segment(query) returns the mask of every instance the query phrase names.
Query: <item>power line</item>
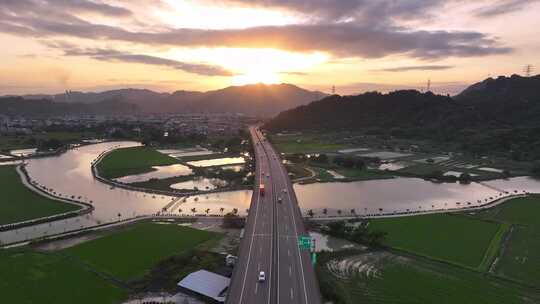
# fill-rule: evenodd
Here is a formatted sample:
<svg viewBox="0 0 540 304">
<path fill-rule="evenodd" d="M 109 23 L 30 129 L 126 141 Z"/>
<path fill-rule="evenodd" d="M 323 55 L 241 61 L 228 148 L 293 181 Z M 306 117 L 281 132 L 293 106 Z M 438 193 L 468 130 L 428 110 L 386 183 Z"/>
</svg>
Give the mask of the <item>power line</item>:
<svg viewBox="0 0 540 304">
<path fill-rule="evenodd" d="M 530 77 L 532 73 L 534 70 L 534 66 L 530 64 L 528 64 L 524 66 L 524 72 L 526 76 L 526 77 Z"/>
</svg>

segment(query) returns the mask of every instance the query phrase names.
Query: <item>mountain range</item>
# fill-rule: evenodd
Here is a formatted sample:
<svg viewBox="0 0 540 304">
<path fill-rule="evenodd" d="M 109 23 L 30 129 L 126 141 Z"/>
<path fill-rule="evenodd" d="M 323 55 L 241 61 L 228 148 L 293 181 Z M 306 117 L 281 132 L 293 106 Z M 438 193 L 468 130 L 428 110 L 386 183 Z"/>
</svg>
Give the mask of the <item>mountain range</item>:
<svg viewBox="0 0 540 304">
<path fill-rule="evenodd" d="M 109 111 L 113 103 L 115 109 L 123 108 L 128 112 L 151 113 L 221 113 L 225 112 L 240 113 L 253 116 L 270 117 L 284 110 L 314 101 L 326 96 L 324 93 L 306 90 L 290 84 L 278 84 L 272 85 L 254 84 L 242 86 L 231 86 L 223 89 L 205 92 L 189 91 L 178 91 L 171 93 L 160 93 L 144 89 L 123 89 L 100 92 L 83 92 L 69 91 L 65 93 L 53 95 L 25 95 L 19 97 L 29 102 L 38 100 L 41 105 L 50 100 L 49 106 L 69 111 L 79 112 L 74 105 L 83 105 L 81 108 L 94 112 L 101 112 L 105 114 L 115 114 Z M 12 113 L 16 113 L 15 105 L 11 104 Z M 24 114 L 29 114 L 27 110 Z M 4 111 L 0 110 L 0 114 Z"/>
<path fill-rule="evenodd" d="M 458 95 L 453 97 L 434 94 L 430 92 L 423 93 L 413 90 L 396 91 L 386 94 L 371 92 L 353 96 L 342 96 L 334 95 L 285 111 L 266 123 L 265 127 L 272 131 L 293 130 L 297 131 L 314 130 L 353 131 L 407 138 L 427 139 L 441 142 L 458 143 L 462 149 L 472 151 L 477 154 L 497 152 L 512 153 L 517 158 L 540 159 L 540 75 L 529 77 L 514 75 L 507 77 L 490 78 L 470 86 Z"/>
</svg>

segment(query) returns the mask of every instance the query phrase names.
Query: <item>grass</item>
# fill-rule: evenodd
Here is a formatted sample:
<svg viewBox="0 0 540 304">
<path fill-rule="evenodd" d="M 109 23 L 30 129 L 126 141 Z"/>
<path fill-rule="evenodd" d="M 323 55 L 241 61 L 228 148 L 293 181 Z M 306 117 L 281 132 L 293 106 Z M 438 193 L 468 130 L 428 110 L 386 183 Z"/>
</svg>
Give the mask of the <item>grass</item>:
<svg viewBox="0 0 540 304">
<path fill-rule="evenodd" d="M 484 256 L 499 228 L 500 224 L 468 218 L 469 217 L 441 214 L 427 215 L 370 220 L 369 226 L 370 230 L 380 230 L 388 233 L 385 244 L 391 247 L 436 259 L 473 268 L 479 268 Z"/>
<path fill-rule="evenodd" d="M 325 268 L 318 266 L 317 272 L 319 276 L 323 294 L 338 291 L 339 300 L 334 300 L 335 304 L 344 303 L 391 304 L 434 303 L 450 304 L 461 303 L 489 304 L 538 303 L 540 296 L 536 291 L 459 267 L 437 263 L 425 263 L 402 257 L 391 256 L 372 263 L 366 262 L 365 266 L 373 266 L 377 271 L 376 275 L 368 276 L 363 273 L 353 272 L 353 276 L 347 279 L 337 278 Z"/>
<path fill-rule="evenodd" d="M 286 167 L 288 172 L 293 174 L 293 179 L 304 178 L 309 177 L 311 176 L 311 172 L 303 166 L 299 164 L 287 164 Z"/>
<path fill-rule="evenodd" d="M 40 195 L 27 188 L 22 182 L 14 166 L 0 166 L 0 183 L 2 186 L 2 195 L 0 199 L 0 224 L 7 224 L 49 216 L 79 209 L 80 207 L 75 205 L 53 200 Z"/>
<path fill-rule="evenodd" d="M 145 173 L 153 170 L 151 166 L 159 166 L 176 164 L 178 161 L 174 158 L 147 147 L 130 147 L 116 150 L 104 157 L 98 165 L 98 169 L 102 177 L 111 179 L 129 175 Z"/>
<path fill-rule="evenodd" d="M 540 286 L 540 250 L 540 221 L 538 215 L 540 212 L 540 196 L 530 196 L 526 197 L 513 199 L 503 204 L 484 212 L 478 213 L 475 217 L 497 221 L 514 226 L 504 250 L 496 268 L 495 272 L 504 276 L 521 281 L 534 286 Z"/>
<path fill-rule="evenodd" d="M 333 152 L 350 147 L 350 145 L 333 141 L 331 134 L 323 136 L 319 136 L 316 134 L 304 134 L 302 135 L 272 136 L 272 143 L 277 150 L 282 153 L 314 153 Z"/>
<path fill-rule="evenodd" d="M 0 292 L 3 303 L 44 303 L 67 304 L 78 303 L 83 304 L 104 303 L 118 303 L 128 296 L 124 290 L 114 286 L 94 273 L 87 271 L 57 255 L 32 252 L 28 250 L 0 250 L 0 271 L 2 278 L 0 282 Z"/>
<path fill-rule="evenodd" d="M 148 273 L 152 267 L 165 258 L 191 250 L 205 242 L 219 237 L 214 233 L 171 224 L 141 223 L 130 227 L 124 231 L 107 235 L 101 238 L 84 243 L 65 250 L 66 254 L 76 257 L 95 268 L 112 275 L 122 280 L 127 281 L 141 277 Z"/>
<path fill-rule="evenodd" d="M 379 170 L 365 169 L 354 169 L 342 168 L 335 171 L 351 180 L 365 180 L 382 179 L 386 179 L 393 178 L 393 174 L 383 171 Z"/>
<path fill-rule="evenodd" d="M 499 226 L 499 228 L 496 233 L 492 239 L 486 251 L 483 259 L 481 263 L 478 268 L 482 271 L 488 271 L 493 262 L 499 253 L 501 248 L 502 243 L 504 238 L 509 231 L 512 226 L 508 223 L 504 223 Z"/>
<path fill-rule="evenodd" d="M 29 135 L 2 135 L 0 138 L 0 151 L 4 150 L 8 150 L 30 148 L 35 148 L 37 144 L 37 141 L 52 139 L 57 139 L 64 142 L 73 141 L 78 141 L 86 138 L 90 138 L 95 137 L 95 133 L 89 132 L 48 132 L 44 133 L 41 133 Z"/>
</svg>

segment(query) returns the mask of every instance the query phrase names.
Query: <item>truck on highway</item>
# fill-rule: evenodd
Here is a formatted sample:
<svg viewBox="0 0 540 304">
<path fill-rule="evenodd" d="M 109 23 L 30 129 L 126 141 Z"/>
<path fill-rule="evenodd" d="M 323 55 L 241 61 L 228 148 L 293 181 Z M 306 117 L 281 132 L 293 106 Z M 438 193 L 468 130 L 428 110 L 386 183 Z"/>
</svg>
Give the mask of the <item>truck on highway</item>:
<svg viewBox="0 0 540 304">
<path fill-rule="evenodd" d="M 264 196 L 265 192 L 265 189 L 264 184 L 260 184 L 259 187 L 259 192 L 261 196 Z"/>
</svg>

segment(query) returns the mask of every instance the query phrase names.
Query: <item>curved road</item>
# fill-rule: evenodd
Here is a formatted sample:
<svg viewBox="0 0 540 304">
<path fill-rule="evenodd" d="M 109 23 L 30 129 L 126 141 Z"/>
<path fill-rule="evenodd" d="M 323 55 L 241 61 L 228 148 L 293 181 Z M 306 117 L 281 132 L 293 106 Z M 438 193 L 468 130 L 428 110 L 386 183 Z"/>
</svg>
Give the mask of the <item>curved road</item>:
<svg viewBox="0 0 540 304">
<path fill-rule="evenodd" d="M 260 195 L 259 191 L 254 191 L 244 236 L 240 247 L 239 260 L 235 269 L 229 291 L 227 302 L 231 304 L 244 303 L 284 303 L 317 304 L 321 303 L 318 285 L 308 251 L 302 250 L 297 246 L 298 236 L 306 234 L 297 200 L 289 178 L 279 156 L 257 128 L 251 127 L 250 131 L 255 147 L 256 165 L 257 163 L 255 189 L 262 183 L 265 188 L 265 195 Z M 257 281 L 260 270 L 266 273 L 266 281 L 261 283 Z M 281 204 L 277 201 L 281 197 Z"/>
</svg>

